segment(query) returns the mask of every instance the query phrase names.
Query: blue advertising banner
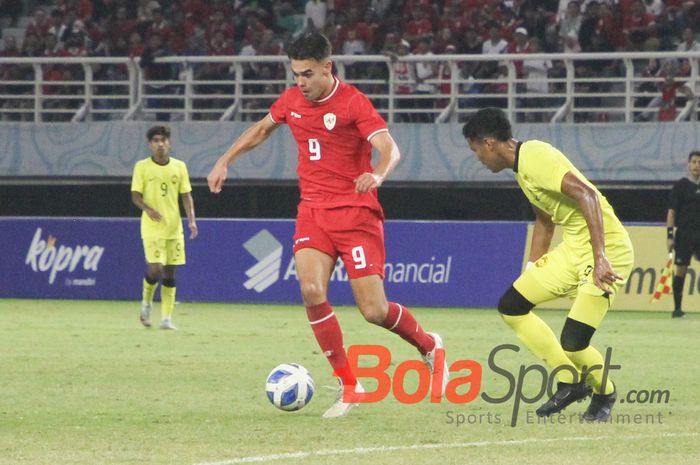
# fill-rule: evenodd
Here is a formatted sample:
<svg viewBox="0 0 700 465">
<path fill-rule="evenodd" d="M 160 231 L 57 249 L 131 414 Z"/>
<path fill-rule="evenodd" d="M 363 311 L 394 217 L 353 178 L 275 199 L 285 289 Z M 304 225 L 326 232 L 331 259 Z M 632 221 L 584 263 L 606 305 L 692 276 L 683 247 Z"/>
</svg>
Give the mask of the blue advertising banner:
<svg viewBox="0 0 700 465">
<path fill-rule="evenodd" d="M 0 245 L 0 297 L 139 300 L 144 266 L 138 219 L 102 219 L 2 218 L 0 224 L 5 239 Z M 411 306 L 494 307 L 502 293 L 520 272 L 527 229 L 526 223 L 486 222 L 438 222 L 388 221 L 385 228 L 387 255 L 385 270 L 385 287 L 389 298 Z M 277 303 L 297 303 L 301 300 L 291 247 L 294 225 L 293 220 L 228 220 L 200 219 L 200 237 L 186 242 L 187 264 L 178 269 L 178 300 L 191 301 Z M 335 304 L 354 304 L 344 265 L 339 261 L 334 271 L 330 288 L 330 301 Z"/>
</svg>

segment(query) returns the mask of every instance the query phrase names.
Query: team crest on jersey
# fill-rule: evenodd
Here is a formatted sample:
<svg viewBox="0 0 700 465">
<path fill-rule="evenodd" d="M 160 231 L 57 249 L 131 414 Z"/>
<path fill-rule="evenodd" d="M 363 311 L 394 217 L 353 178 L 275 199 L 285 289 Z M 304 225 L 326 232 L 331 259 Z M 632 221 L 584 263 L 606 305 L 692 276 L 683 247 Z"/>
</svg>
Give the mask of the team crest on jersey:
<svg viewBox="0 0 700 465">
<path fill-rule="evenodd" d="M 326 113 L 323 118 L 324 123 L 325 127 L 329 130 L 331 130 L 335 127 L 336 121 L 336 115 L 332 113 Z"/>
</svg>

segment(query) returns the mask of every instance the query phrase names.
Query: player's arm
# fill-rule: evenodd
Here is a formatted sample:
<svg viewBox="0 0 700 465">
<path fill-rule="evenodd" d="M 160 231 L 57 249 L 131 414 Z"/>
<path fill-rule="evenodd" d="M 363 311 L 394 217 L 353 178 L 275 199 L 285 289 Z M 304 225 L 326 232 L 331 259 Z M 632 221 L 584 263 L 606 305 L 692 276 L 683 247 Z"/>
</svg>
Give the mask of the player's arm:
<svg viewBox="0 0 700 465">
<path fill-rule="evenodd" d="M 194 205 L 193 198 L 190 192 L 186 192 L 181 194 L 182 203 L 188 219 L 188 225 L 190 230 L 190 234 L 189 238 L 192 239 L 196 238 L 198 234 L 198 227 L 196 223 Z"/>
<path fill-rule="evenodd" d="M 145 203 L 142 193 L 137 191 L 131 191 L 132 203 L 137 206 L 140 210 L 144 211 L 153 221 L 160 221 L 162 217 L 160 213 Z"/>
<path fill-rule="evenodd" d="M 675 239 L 674 232 L 676 217 L 676 211 L 670 207 L 667 212 L 666 226 L 667 228 L 667 244 L 668 250 L 670 253 L 673 249 L 675 244 Z"/>
<path fill-rule="evenodd" d="M 245 130 L 241 135 L 217 161 L 207 177 L 208 185 L 211 192 L 215 193 L 219 193 L 227 176 L 228 166 L 241 156 L 265 141 L 278 126 L 268 114 L 263 118 Z"/>
<path fill-rule="evenodd" d="M 605 254 L 604 231 L 602 212 L 598 196 L 595 190 L 583 182 L 571 172 L 567 172 L 562 181 L 561 192 L 576 201 L 586 221 L 591 239 L 591 244 L 593 251 L 594 262 L 593 279 L 596 286 L 607 292 L 611 292 L 608 286 L 623 277 L 615 272 Z"/>
<path fill-rule="evenodd" d="M 373 147 L 379 154 L 378 162 L 373 173 L 364 173 L 355 179 L 356 188 L 357 192 L 366 193 L 381 186 L 386 177 L 391 173 L 400 159 L 400 152 L 398 146 L 387 130 L 376 134 L 369 141 Z"/>
<path fill-rule="evenodd" d="M 530 254 L 528 260 L 529 263 L 533 263 L 547 253 L 550 247 L 554 231 L 555 226 L 550 216 L 545 212 L 533 205 L 533 209 L 535 214 L 535 221 L 531 243 Z"/>
</svg>

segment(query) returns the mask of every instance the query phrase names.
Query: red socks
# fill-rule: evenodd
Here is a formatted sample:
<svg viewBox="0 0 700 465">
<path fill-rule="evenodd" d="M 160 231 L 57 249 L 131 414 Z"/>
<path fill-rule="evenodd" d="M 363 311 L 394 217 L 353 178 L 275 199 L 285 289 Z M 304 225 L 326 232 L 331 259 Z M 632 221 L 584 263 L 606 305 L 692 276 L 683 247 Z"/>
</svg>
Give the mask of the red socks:
<svg viewBox="0 0 700 465">
<path fill-rule="evenodd" d="M 353 373 L 349 370 L 347 357 L 343 343 L 343 337 L 342 332 L 336 317 L 330 304 L 327 301 L 317 305 L 306 307 L 308 319 L 315 336 L 321 349 L 331 365 L 334 371 L 334 375 L 339 377 L 345 386 L 353 386 L 358 383 Z"/>
<path fill-rule="evenodd" d="M 381 326 L 395 333 L 418 349 L 423 356 L 435 347 L 435 341 L 424 331 L 410 311 L 409 309 L 397 303 L 389 302 L 387 315 Z"/>
</svg>

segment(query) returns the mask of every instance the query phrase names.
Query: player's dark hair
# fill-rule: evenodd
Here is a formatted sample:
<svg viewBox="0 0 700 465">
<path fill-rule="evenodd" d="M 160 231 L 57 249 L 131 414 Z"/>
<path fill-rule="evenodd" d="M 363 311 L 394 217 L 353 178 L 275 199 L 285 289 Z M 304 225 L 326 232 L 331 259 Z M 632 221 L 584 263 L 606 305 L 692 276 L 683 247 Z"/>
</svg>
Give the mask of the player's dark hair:
<svg viewBox="0 0 700 465">
<path fill-rule="evenodd" d="M 486 137 L 492 137 L 500 141 L 509 141 L 512 137 L 512 131 L 510 123 L 502 110 L 495 108 L 486 108 L 476 112 L 465 124 L 462 131 L 465 139 L 480 139 Z"/>
<path fill-rule="evenodd" d="M 696 150 L 692 151 L 691 151 L 688 157 L 688 162 L 695 156 L 696 156 L 700 157 L 700 151 Z"/>
<path fill-rule="evenodd" d="M 169 140 L 171 133 L 169 128 L 164 126 L 153 126 L 148 130 L 146 135 L 149 142 L 156 136 L 159 135 L 164 137 Z"/>
<path fill-rule="evenodd" d="M 288 48 L 287 53 L 289 58 L 295 60 L 303 60 L 312 59 L 318 61 L 322 61 L 327 59 L 331 56 L 332 50 L 331 43 L 323 34 L 316 32 L 311 32 L 301 36 L 292 43 Z"/>
</svg>

